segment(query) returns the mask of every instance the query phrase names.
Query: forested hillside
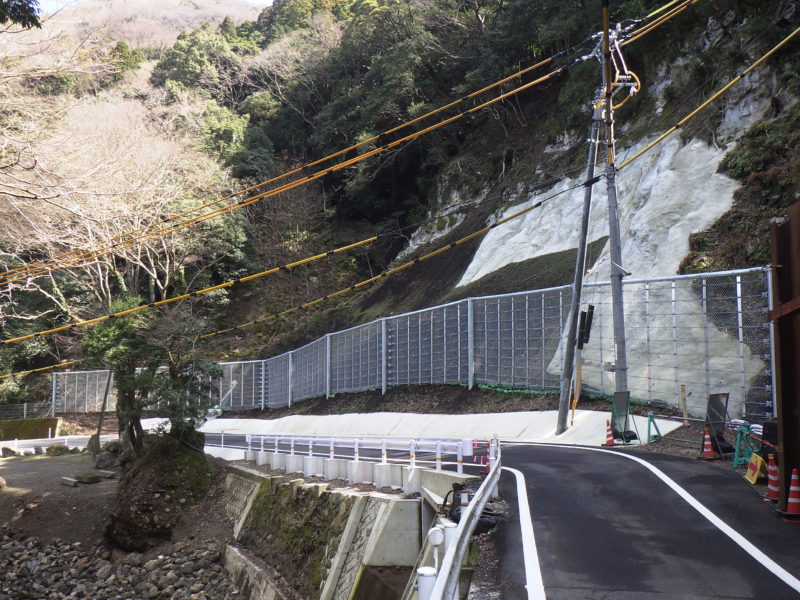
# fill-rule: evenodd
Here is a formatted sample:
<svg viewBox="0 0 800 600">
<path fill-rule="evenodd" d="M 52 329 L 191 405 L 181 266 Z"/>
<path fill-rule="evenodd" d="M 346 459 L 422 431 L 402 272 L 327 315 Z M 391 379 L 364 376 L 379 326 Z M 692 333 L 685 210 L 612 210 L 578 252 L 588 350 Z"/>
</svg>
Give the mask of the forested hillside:
<svg viewBox="0 0 800 600">
<path fill-rule="evenodd" d="M 216 359 L 265 357 L 338 327 L 472 293 L 493 293 L 565 283 L 573 260 L 568 251 L 528 262 L 467 289 L 453 289 L 476 251 L 474 239 L 445 256 L 301 311 L 274 318 L 277 313 L 332 294 L 480 229 L 513 199 L 579 174 L 586 157 L 585 139 L 600 72 L 595 59 L 574 63 L 595 48 L 601 3 L 587 0 L 277 0 L 252 18 L 236 15 L 183 30 L 172 44 L 168 35 L 112 27 L 66 28 L 57 15 L 40 30 L 20 31 L 12 26 L 0 34 L 4 112 L 1 119 L 0 227 L 0 330 L 5 341 L 214 286 L 379 235 L 378 240 L 303 265 L 136 313 L 140 357 L 163 362 L 180 336 L 193 338 L 192 352 Z M 622 149 L 666 129 L 798 26 L 795 0 L 699 0 L 625 50 L 626 65 L 641 77 L 641 89 L 618 113 L 617 143 Z M 800 157 L 797 135 L 800 46 L 795 41 L 780 51 L 731 103 L 746 106 L 751 95 L 769 99 L 769 109 L 747 133 L 730 127 L 721 108 L 711 108 L 680 133 L 685 141 L 695 137 L 730 151 L 721 168 L 743 184 L 734 208 L 710 230 L 695 232 L 683 268 L 700 271 L 765 263 L 765 224 L 798 198 Z M 9 373 L 81 358 L 86 369 L 102 365 L 88 325 L 5 344 L 0 350 L 0 370 Z M 0 401 L 21 401 L 46 396 L 46 379 L 30 375 L 0 379 Z M 627 27 L 665 3 L 661 0 L 612 0 L 613 21 Z M 480 110 L 470 110 L 562 66 L 547 80 Z M 477 95 L 484 87 L 550 57 L 548 64 Z M 254 320 L 263 322 L 208 339 L 203 335 Z M 70 15 L 93 10 L 89 1 L 72 6 Z M 453 118 L 453 122 L 427 132 L 430 125 Z"/>
</svg>

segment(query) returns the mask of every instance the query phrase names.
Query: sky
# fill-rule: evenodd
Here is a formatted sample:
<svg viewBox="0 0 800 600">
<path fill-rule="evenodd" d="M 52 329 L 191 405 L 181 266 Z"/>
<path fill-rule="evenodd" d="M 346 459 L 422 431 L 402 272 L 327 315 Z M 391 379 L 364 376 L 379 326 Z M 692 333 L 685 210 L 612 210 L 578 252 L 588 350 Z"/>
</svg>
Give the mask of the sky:
<svg viewBox="0 0 800 600">
<path fill-rule="evenodd" d="M 80 2 L 80 0 L 39 0 L 39 5 L 41 12 L 48 13 L 52 12 L 69 4 Z M 262 6 L 271 5 L 273 0 L 244 0 L 252 4 L 258 6 Z"/>
</svg>

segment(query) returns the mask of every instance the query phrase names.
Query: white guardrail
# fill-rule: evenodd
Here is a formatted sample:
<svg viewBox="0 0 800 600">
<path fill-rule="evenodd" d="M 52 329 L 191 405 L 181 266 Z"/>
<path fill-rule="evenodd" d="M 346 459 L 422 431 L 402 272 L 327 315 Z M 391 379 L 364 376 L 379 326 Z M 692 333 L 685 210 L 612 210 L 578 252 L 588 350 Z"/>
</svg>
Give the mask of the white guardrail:
<svg viewBox="0 0 800 600">
<path fill-rule="evenodd" d="M 442 470 L 444 466 L 455 466 L 456 473 L 463 474 L 464 458 L 473 456 L 477 442 L 471 439 L 392 438 L 270 435 L 245 434 L 246 451 L 271 452 L 292 455 L 301 455 L 381 463 L 407 464 L 412 467 L 420 465 L 434 465 L 435 470 Z M 363 450 L 380 450 L 380 456 L 368 456 L 363 454 Z M 230 444 L 225 446 L 224 432 L 220 432 L 220 447 L 238 447 Z M 420 453 L 433 454 L 433 460 L 419 458 Z M 455 462 L 443 460 L 448 455 L 457 457 Z M 346 450 L 351 453 L 336 452 L 337 450 Z M 306 448 L 299 451 L 298 446 Z M 389 452 L 397 453 L 390 456 Z"/>
<path fill-rule="evenodd" d="M 459 596 L 458 586 L 460 573 L 469 545 L 470 539 L 489 499 L 496 496 L 501 470 L 501 456 L 499 440 L 495 437 L 489 445 L 489 472 L 479 488 L 462 512 L 454 534 L 448 535 L 445 527 L 440 542 L 445 544 L 445 553 L 438 571 L 433 567 L 418 567 L 417 572 L 417 600 L 457 600 Z M 434 527 L 429 533 L 430 541 L 432 532 L 439 527 Z"/>
</svg>

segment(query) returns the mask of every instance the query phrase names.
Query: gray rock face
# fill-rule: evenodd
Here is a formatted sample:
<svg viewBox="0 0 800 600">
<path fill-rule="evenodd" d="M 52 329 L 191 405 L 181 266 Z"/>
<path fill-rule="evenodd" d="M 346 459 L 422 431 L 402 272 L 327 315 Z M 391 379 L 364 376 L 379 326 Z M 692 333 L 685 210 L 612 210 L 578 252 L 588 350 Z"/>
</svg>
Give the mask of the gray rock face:
<svg viewBox="0 0 800 600">
<path fill-rule="evenodd" d="M 0 529 L 0 598 L 29 599 L 41 599 L 90 598 L 94 600 L 122 600 L 134 598 L 154 598 L 176 600 L 232 600 L 239 597 L 238 591 L 229 580 L 220 562 L 223 546 L 215 542 L 190 544 L 177 543 L 165 549 L 163 554 L 146 561 L 141 554 L 112 555 L 103 547 L 84 548 L 80 543 L 69 544 L 57 539 L 46 544 L 35 538 L 16 537 Z"/>
</svg>

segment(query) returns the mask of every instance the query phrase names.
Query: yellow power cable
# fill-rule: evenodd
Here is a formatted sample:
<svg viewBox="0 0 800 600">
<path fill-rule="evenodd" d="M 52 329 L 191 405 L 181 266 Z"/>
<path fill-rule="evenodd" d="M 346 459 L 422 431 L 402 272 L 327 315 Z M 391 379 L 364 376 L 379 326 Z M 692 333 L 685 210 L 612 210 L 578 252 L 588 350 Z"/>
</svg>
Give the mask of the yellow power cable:
<svg viewBox="0 0 800 600">
<path fill-rule="evenodd" d="M 231 210 L 215 211 L 207 218 L 186 220 L 184 226 L 162 229 L 151 235 L 138 237 L 121 245 L 120 240 L 132 236 L 218 204 L 323 163 L 365 145 L 375 142 L 383 136 L 394 133 L 495 88 L 549 63 L 571 50 L 565 50 L 511 75 L 389 130 L 317 160 L 232 194 L 142 227 L 113 237 L 106 242 L 107 246 L 92 250 L 72 250 L 45 261 L 39 261 L 0 273 L 0 285 L 5 285 L 54 270 L 77 266 L 84 261 L 93 260 L 109 254 L 121 248 L 129 247 L 137 243 L 165 235 L 221 215 L 241 207 L 237 204 Z M 680 0 L 673 0 L 645 17 L 647 19 L 660 13 Z M 654 24 L 640 28 L 636 40 L 650 31 Z M 675 15 L 671 13 L 661 18 L 654 26 L 658 26 Z M 684 0 L 685 4 L 695 3 L 700 0 Z M 271 196 L 258 195 L 258 199 Z M 68 258 L 67 264 L 59 264 Z"/>
<path fill-rule="evenodd" d="M 381 236 L 375 236 L 335 249 L 257 273 L 198 290 L 162 300 L 153 302 L 122 311 L 67 325 L 4 340 L 0 343 L 8 344 L 102 322 L 114 318 L 126 316 L 149 309 L 174 303 L 194 296 L 203 295 L 221 289 L 270 275 L 283 270 L 289 270 L 298 266 L 353 249 L 376 241 Z"/>
<path fill-rule="evenodd" d="M 94 250 L 73 250 L 44 261 L 39 261 L 0 273 L 0 286 L 50 271 L 56 268 L 64 268 L 68 266 L 76 266 L 76 263 L 106 255 L 118 249 L 120 240 L 132 236 L 218 204 L 318 165 L 378 140 L 383 136 L 390 135 L 433 116 L 535 70 L 553 61 L 560 56 L 568 52 L 564 51 L 555 54 L 548 58 L 440 107 L 377 135 L 277 176 L 234 193 L 134 230 L 114 236 L 106 242 L 107 246 Z M 147 236 L 135 240 L 144 241 L 153 237 Z M 59 264 L 66 259 L 70 259 L 67 265 Z M 175 229 L 166 229 L 168 234 Z M 15 279 L 8 278 L 15 275 Z"/>
<path fill-rule="evenodd" d="M 381 279 L 386 278 L 461 245 L 471 240 L 484 235 L 494 228 L 520 217 L 541 206 L 546 202 L 555 197 L 581 187 L 592 185 L 602 178 L 598 176 L 588 181 L 560 191 L 532 205 L 494 223 L 420 257 L 355 284 L 332 293 L 275 314 L 232 327 L 201 335 L 200 339 L 206 339 L 258 324 L 274 320 L 311 307 L 325 301 L 348 293 L 369 285 Z"/>
<path fill-rule="evenodd" d="M 631 34 L 622 44 L 623 46 L 632 43 L 656 29 L 682 12 L 691 6 L 699 2 L 701 0 L 685 0 L 682 4 L 674 8 L 654 21 L 631 33 Z"/>
<path fill-rule="evenodd" d="M 623 162 L 617 168 L 618 171 L 622 169 L 637 159 L 683 126 L 700 112 L 706 108 L 757 67 L 778 51 L 796 36 L 800 32 L 800 28 L 797 28 L 788 36 L 735 77 L 694 110 L 687 115 L 674 126 L 662 134 L 652 142 Z"/>
<path fill-rule="evenodd" d="M 11 373 L 8 374 L 0 375 L 0 380 L 10 378 L 16 376 L 20 376 L 48 371 L 56 368 L 68 366 L 82 362 L 87 359 L 77 359 L 74 360 L 62 362 L 55 365 Z"/>
</svg>

